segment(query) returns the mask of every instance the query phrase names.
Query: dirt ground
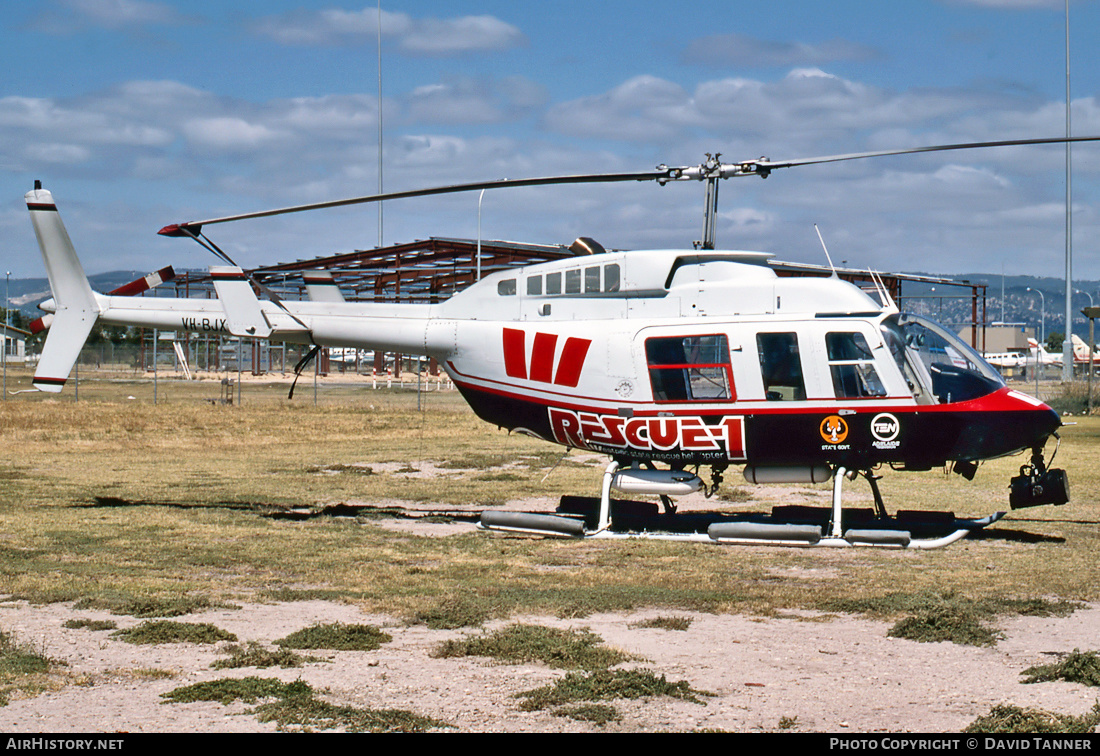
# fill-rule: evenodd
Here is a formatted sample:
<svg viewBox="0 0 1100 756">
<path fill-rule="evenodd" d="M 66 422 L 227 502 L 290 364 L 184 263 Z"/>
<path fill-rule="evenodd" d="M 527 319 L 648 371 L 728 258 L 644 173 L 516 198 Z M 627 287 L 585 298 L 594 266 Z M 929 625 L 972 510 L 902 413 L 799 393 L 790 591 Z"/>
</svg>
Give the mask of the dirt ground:
<svg viewBox="0 0 1100 756">
<path fill-rule="evenodd" d="M 160 696 L 177 687 L 228 676 L 255 676 L 307 681 L 326 701 L 359 707 L 404 709 L 448 723 L 457 732 L 644 732 L 713 729 L 742 732 L 787 729 L 798 731 L 863 732 L 957 732 L 1001 702 L 1080 716 L 1098 699 L 1095 689 L 1068 683 L 1021 684 L 1020 672 L 1031 665 L 1055 661 L 1061 653 L 1100 647 L 1100 605 L 1091 605 L 1064 618 L 1012 617 L 998 623 L 1005 637 L 992 649 L 887 638 L 889 624 L 850 616 L 792 613 L 771 619 L 652 610 L 565 620 L 549 617 L 515 617 L 511 620 L 564 628 L 585 628 L 640 660 L 629 663 L 713 694 L 699 704 L 668 698 L 613 702 L 623 719 L 601 727 L 541 712 L 522 712 L 514 695 L 549 683 L 566 674 L 539 664 L 507 665 L 481 658 L 435 659 L 430 653 L 443 641 L 483 630 L 437 631 L 363 613 L 349 605 L 317 601 L 245 606 L 178 617 L 181 622 L 210 622 L 246 641 L 267 644 L 305 626 L 322 623 L 368 623 L 385 629 L 394 639 L 372 652 L 307 652 L 326 659 L 295 669 L 211 669 L 211 663 L 226 656 L 224 644 L 139 646 L 111 637 L 110 631 L 63 628 L 66 619 L 112 619 L 123 629 L 141 621 L 61 604 L 34 606 L 18 601 L 0 601 L 0 627 L 37 651 L 66 664 L 57 689 L 0 706 L 0 731 L 11 733 L 259 732 L 276 730 L 275 724 L 259 722 L 247 703 L 166 703 Z M 642 629 L 636 623 L 657 616 L 690 618 L 688 630 Z"/>
</svg>

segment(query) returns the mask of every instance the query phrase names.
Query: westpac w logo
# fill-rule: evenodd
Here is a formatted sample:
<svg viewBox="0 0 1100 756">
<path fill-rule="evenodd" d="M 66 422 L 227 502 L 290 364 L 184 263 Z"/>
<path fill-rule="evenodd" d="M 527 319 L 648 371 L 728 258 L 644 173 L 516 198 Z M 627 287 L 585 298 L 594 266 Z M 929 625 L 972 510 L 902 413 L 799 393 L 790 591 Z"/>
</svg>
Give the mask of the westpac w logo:
<svg viewBox="0 0 1100 756">
<path fill-rule="evenodd" d="M 568 387 L 576 387 L 592 340 L 573 337 L 566 338 L 555 368 L 558 339 L 557 334 L 534 333 L 531 350 L 530 369 L 528 373 L 526 332 L 520 329 L 503 328 L 503 350 L 506 374 L 510 377 L 542 382 Z"/>
</svg>

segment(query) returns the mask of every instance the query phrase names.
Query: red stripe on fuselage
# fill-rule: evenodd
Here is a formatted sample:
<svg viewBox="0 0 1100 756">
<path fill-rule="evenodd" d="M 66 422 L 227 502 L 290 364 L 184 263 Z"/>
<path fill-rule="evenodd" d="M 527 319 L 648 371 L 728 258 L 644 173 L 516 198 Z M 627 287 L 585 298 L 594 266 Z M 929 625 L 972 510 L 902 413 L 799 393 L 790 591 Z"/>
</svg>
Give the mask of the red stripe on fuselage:
<svg viewBox="0 0 1100 756">
<path fill-rule="evenodd" d="M 530 380 L 549 383 L 553 380 L 554 357 L 558 338 L 556 334 L 551 334 L 535 332 L 531 361 Z"/>
<path fill-rule="evenodd" d="M 575 387 L 579 384 L 580 375 L 588 350 L 591 344 L 590 340 L 570 337 L 566 340 L 559 363 L 554 381 L 555 384 L 568 387 Z"/>
<path fill-rule="evenodd" d="M 506 374 L 511 378 L 527 379 L 525 333 L 522 329 L 503 328 L 503 350 Z"/>
</svg>

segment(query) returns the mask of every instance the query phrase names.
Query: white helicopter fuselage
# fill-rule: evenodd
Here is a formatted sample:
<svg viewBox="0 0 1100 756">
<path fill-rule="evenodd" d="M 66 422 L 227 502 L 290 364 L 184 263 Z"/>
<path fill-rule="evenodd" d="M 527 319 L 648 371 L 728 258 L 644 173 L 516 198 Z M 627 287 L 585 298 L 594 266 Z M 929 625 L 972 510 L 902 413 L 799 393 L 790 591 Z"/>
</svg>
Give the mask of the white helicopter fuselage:
<svg viewBox="0 0 1100 756">
<path fill-rule="evenodd" d="M 812 479 L 823 465 L 865 469 L 884 462 L 922 470 L 950 460 L 981 460 L 1037 446 L 1061 424 L 1056 414 L 1041 402 L 1006 387 L 998 374 L 965 344 L 928 321 L 901 326 L 901 316 L 883 289 L 878 300 L 840 278 L 779 277 L 768 264 L 768 253 L 700 250 L 651 250 L 586 255 L 494 273 L 442 303 L 428 305 L 309 301 L 260 301 L 240 268 L 211 267 L 217 299 L 120 297 L 91 292 L 48 191 L 36 190 L 26 196 L 50 275 L 56 317 L 34 380 L 37 388 L 59 392 L 94 322 L 423 355 L 439 360 L 478 416 L 499 426 L 568 446 L 598 451 L 627 462 L 782 468 Z"/>
</svg>

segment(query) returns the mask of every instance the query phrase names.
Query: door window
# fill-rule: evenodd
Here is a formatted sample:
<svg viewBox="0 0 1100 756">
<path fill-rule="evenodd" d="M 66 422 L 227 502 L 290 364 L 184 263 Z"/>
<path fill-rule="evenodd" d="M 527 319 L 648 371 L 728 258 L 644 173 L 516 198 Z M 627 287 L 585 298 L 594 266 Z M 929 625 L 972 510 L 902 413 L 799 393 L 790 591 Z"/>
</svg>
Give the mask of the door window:
<svg viewBox="0 0 1100 756">
<path fill-rule="evenodd" d="M 735 399 L 727 337 L 722 333 L 717 335 L 661 337 L 646 339 L 646 353 L 649 373 L 655 401 L 661 402 L 682 401 L 720 401 Z"/>
</svg>

